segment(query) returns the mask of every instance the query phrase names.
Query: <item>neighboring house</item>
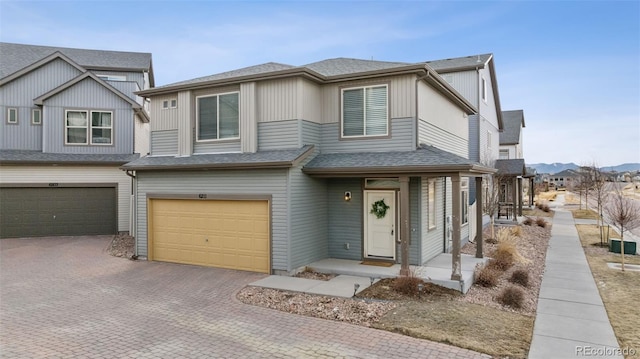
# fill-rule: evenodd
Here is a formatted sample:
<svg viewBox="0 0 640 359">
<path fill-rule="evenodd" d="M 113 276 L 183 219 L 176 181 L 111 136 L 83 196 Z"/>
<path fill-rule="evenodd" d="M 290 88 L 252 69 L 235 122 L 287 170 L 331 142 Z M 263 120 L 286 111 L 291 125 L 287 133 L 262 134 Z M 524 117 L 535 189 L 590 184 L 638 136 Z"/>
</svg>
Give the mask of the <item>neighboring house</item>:
<svg viewBox="0 0 640 359">
<path fill-rule="evenodd" d="M 554 186 L 557 188 L 564 188 L 573 186 L 579 182 L 580 174 L 577 170 L 568 169 L 563 171 L 562 171 L 555 174 L 549 175 L 548 180 L 549 184 Z"/>
<path fill-rule="evenodd" d="M 467 177 L 481 177 L 495 170 L 468 159 L 468 116 L 475 114 L 476 108 L 427 65 L 337 58 L 300 66 L 268 63 L 137 92 L 151 101 L 151 155 L 121 166 L 136 179 L 136 252 L 141 258 L 271 273 L 292 273 L 317 260 L 332 258 L 421 264 L 444 252 L 450 234 L 453 240 L 452 279 L 460 280 L 461 229 L 469 224 Z"/>
<path fill-rule="evenodd" d="M 516 220 L 516 215 L 522 216 L 523 212 L 524 194 L 525 190 L 524 187 L 523 178 L 527 178 L 527 188 L 533 188 L 533 182 L 535 175 L 526 171 L 525 162 L 523 155 L 523 130 L 525 123 L 523 110 L 513 110 L 511 111 L 503 111 L 502 115 L 504 127 L 504 131 L 500 133 L 500 149 L 499 158 L 496 162 L 496 166 L 502 182 L 501 187 L 502 189 L 500 198 L 502 203 L 501 208 L 511 215 L 510 218 Z"/>
<path fill-rule="evenodd" d="M 503 129 L 503 113 L 501 109 L 494 58 L 493 54 L 483 54 L 470 56 L 431 61 L 427 62 L 434 69 L 452 86 L 477 108 L 477 114 L 469 115 L 469 159 L 493 167 L 495 162 L 498 158 L 499 138 Z M 469 182 L 470 188 L 469 199 L 471 218 L 475 219 L 475 211 L 483 211 L 475 205 L 475 181 L 472 177 Z M 475 224 L 472 219 L 471 225 L 463 230 L 463 238 L 476 238 Z"/>
<path fill-rule="evenodd" d="M 150 53 L 119 52 L 0 43 L 0 237 L 106 234 L 131 231 L 131 205 L 132 179 L 120 170 L 120 166 L 148 153 L 149 117 L 142 98 L 135 95 L 136 91 L 151 88 L 154 82 Z"/>
</svg>

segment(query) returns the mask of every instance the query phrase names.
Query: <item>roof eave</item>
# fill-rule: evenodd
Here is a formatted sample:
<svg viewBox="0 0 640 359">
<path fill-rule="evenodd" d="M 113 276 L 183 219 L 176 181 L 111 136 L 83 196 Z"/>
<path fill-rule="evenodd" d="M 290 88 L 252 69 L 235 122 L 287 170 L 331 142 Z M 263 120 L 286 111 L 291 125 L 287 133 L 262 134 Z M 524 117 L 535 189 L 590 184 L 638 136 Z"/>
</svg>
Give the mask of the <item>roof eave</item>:
<svg viewBox="0 0 640 359">
<path fill-rule="evenodd" d="M 187 170 L 228 170 L 251 169 L 270 169 L 289 168 L 293 166 L 293 161 L 277 161 L 275 162 L 251 163 L 235 163 L 213 164 L 200 164 L 178 165 L 160 165 L 136 166 L 134 165 L 130 166 L 124 165 L 120 167 L 121 170 L 130 171 L 164 171 Z"/>
<path fill-rule="evenodd" d="M 386 167 L 355 167 L 333 168 L 303 168 L 302 171 L 307 174 L 318 177 L 349 176 L 378 175 L 419 175 L 432 174 L 436 175 L 453 174 L 477 175 L 492 174 L 498 171 L 497 169 L 474 165 L 443 165 L 439 166 L 408 166 Z"/>
</svg>

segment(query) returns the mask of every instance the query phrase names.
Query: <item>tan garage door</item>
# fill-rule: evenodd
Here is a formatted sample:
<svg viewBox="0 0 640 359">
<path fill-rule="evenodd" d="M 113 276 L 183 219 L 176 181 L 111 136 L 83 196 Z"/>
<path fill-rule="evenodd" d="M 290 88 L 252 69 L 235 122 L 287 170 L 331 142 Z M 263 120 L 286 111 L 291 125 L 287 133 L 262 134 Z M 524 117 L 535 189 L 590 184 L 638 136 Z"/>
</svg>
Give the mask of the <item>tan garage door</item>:
<svg viewBox="0 0 640 359">
<path fill-rule="evenodd" d="M 269 207 L 268 201 L 223 200 L 151 199 L 149 203 L 149 259 L 154 260 L 225 268 L 270 273 L 270 240 Z"/>
</svg>

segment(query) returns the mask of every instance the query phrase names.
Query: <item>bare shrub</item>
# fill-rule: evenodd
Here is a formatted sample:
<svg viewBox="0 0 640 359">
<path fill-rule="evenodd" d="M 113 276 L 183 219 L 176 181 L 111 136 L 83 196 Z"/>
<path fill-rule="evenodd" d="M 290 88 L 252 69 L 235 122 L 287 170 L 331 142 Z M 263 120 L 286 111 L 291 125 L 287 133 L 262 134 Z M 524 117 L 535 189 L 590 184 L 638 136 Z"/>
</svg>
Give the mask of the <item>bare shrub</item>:
<svg viewBox="0 0 640 359">
<path fill-rule="evenodd" d="M 512 235 L 518 237 L 522 237 L 523 233 L 522 227 L 518 226 L 514 226 L 513 228 L 512 226 L 510 230 Z"/>
<path fill-rule="evenodd" d="M 509 286 L 502 291 L 500 295 L 496 299 L 502 304 L 514 308 L 518 309 L 522 307 L 524 299 L 524 292 L 521 288 L 513 286 Z"/>
<path fill-rule="evenodd" d="M 523 222 L 524 225 L 531 226 L 534 222 L 534 220 L 530 217 L 525 217 L 524 221 Z"/>
<path fill-rule="evenodd" d="M 484 240 L 486 241 L 484 242 L 491 244 L 496 244 L 499 242 L 494 238 L 488 238 Z"/>
<path fill-rule="evenodd" d="M 495 287 L 498 283 L 501 273 L 500 271 L 494 268 L 489 266 L 485 266 L 476 271 L 475 276 L 475 283 L 481 286 L 486 287 Z"/>
<path fill-rule="evenodd" d="M 550 207 L 548 206 L 550 205 L 544 204 L 540 209 L 545 212 L 547 213 L 551 211 Z"/>
<path fill-rule="evenodd" d="M 424 281 L 420 278 L 415 276 L 400 276 L 402 277 L 395 278 L 392 283 L 391 288 L 395 291 L 407 295 L 411 296 L 415 296 L 419 295 L 418 284 L 423 283 L 424 285 Z"/>
<path fill-rule="evenodd" d="M 546 228 L 547 224 L 547 222 L 542 218 L 537 218 L 535 222 L 539 227 Z"/>
<path fill-rule="evenodd" d="M 511 283 L 518 284 L 524 287 L 528 287 L 529 285 L 529 273 L 527 270 L 523 269 L 516 269 L 512 274 L 509 280 Z"/>
</svg>

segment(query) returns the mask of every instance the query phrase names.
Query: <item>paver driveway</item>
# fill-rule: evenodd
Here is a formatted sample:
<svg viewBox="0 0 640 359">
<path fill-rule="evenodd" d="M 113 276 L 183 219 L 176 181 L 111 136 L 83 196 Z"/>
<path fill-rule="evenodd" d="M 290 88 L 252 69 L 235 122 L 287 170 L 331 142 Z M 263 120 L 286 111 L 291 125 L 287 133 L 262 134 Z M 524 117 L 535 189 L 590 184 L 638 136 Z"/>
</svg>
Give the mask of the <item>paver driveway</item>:
<svg viewBox="0 0 640 359">
<path fill-rule="evenodd" d="M 3 358 L 37 358 L 41 357 L 82 358 L 112 358 L 116 357 L 145 358 L 159 357 L 172 358 L 300 358 L 332 357 L 374 358 L 411 357 L 461 358 L 482 357 L 476 353 L 450 346 L 349 324 L 300 316 L 243 304 L 235 299 L 235 293 L 248 283 L 265 276 L 261 274 L 156 262 L 132 261 L 107 255 L 105 251 L 111 236 L 95 237 L 70 237 L 0 240 L 0 353 Z"/>
</svg>

